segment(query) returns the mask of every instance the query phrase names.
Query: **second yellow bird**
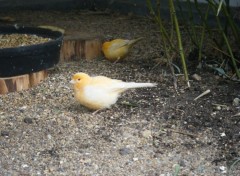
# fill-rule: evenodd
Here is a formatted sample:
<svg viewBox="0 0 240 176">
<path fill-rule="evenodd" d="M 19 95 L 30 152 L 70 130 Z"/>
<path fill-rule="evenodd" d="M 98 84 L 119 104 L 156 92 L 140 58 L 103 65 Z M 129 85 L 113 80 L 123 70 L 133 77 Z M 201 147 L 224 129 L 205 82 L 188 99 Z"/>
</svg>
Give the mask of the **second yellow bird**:
<svg viewBox="0 0 240 176">
<path fill-rule="evenodd" d="M 87 74 L 83 73 L 77 73 L 75 74 L 74 74 L 71 81 L 70 81 L 74 86 L 74 92 L 76 100 L 82 105 L 90 109 L 94 110 L 98 110 L 106 108 L 108 108 L 112 105 L 116 103 L 120 94 L 128 89 L 132 88 L 149 87 L 153 87 L 157 85 L 154 83 L 142 83 L 128 82 L 124 82 L 120 80 L 113 79 L 103 76 L 99 76 L 91 77 Z"/>
<path fill-rule="evenodd" d="M 137 43 L 139 41 L 143 39 L 142 37 L 137 39 L 131 40 L 117 39 L 103 43 L 102 50 L 104 54 L 105 58 L 111 61 L 115 61 L 116 62 L 124 58 L 129 52 L 133 45 Z"/>
</svg>

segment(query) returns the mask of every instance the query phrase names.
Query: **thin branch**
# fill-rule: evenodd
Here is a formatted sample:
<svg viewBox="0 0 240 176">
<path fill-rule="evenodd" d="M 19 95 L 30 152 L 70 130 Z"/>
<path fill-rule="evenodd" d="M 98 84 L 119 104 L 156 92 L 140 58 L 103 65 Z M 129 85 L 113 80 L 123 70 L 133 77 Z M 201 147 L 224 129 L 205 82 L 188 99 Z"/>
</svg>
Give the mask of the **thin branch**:
<svg viewBox="0 0 240 176">
<path fill-rule="evenodd" d="M 200 98 L 210 93 L 210 90 L 209 89 L 205 91 L 195 98 L 194 101 L 195 101 Z"/>
</svg>

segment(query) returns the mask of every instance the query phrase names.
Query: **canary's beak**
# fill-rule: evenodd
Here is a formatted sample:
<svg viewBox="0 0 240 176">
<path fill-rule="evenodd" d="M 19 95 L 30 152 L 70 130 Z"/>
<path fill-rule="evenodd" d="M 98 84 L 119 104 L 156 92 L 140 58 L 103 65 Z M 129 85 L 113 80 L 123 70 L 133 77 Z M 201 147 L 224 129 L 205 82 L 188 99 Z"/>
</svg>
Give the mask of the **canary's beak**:
<svg viewBox="0 0 240 176">
<path fill-rule="evenodd" d="M 70 81 L 71 84 L 75 84 L 75 81 L 73 80 Z"/>
</svg>

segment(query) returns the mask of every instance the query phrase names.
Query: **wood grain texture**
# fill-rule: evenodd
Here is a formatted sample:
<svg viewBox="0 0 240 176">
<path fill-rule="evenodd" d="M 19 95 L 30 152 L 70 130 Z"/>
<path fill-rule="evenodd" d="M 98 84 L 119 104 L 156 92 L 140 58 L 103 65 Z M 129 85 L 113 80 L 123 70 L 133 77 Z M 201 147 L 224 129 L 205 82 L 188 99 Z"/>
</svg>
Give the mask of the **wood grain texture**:
<svg viewBox="0 0 240 176">
<path fill-rule="evenodd" d="M 44 71 L 41 71 L 33 73 L 21 75 L 12 77 L 8 77 L 0 78 L 0 94 L 5 94 L 11 92 L 26 90 L 32 87 L 37 85 L 45 79 L 47 78 L 47 74 L 48 75 L 46 70 L 42 70 Z"/>
<path fill-rule="evenodd" d="M 102 44 L 102 37 L 98 36 L 93 36 L 89 34 L 85 34 L 76 32 L 69 32 L 71 33 L 66 33 L 66 35 L 64 37 L 63 43 L 60 54 L 60 61 L 67 61 L 83 59 L 91 60 L 101 56 L 102 54 L 101 50 Z"/>
</svg>

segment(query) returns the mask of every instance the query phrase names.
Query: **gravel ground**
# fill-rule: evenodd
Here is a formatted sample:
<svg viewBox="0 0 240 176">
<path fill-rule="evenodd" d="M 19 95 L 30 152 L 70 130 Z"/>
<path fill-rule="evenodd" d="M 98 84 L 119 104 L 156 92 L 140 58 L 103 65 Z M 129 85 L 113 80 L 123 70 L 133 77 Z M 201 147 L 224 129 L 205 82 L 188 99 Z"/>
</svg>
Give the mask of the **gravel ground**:
<svg viewBox="0 0 240 176">
<path fill-rule="evenodd" d="M 0 96 L 0 175 L 111 175 L 155 175 L 168 176 L 173 175 L 177 166 L 181 166 L 179 175 L 213 176 L 226 175 L 227 168 L 233 159 L 240 156 L 239 145 L 239 116 L 232 116 L 239 112 L 240 105 L 232 106 L 233 98 L 240 98 L 239 84 L 225 80 L 206 71 L 197 73 L 202 77 L 201 81 L 191 80 L 191 89 L 186 89 L 185 84 L 179 79 L 179 96 L 174 90 L 168 68 L 161 66 L 153 67 L 157 65 L 153 60 L 159 57 L 160 44 L 156 26 L 144 18 L 131 16 L 111 15 L 94 15 L 83 12 L 34 12 L 24 11 L 22 12 L 11 12 L 3 15 L 10 15 L 16 18 L 21 24 L 42 25 L 56 25 L 63 28 L 67 31 L 74 30 L 99 34 L 107 38 L 135 38 L 143 35 L 147 41 L 138 44 L 127 59 L 120 63 L 113 64 L 102 58 L 97 59 L 91 62 L 84 60 L 59 64 L 55 69 L 49 71 L 49 77 L 39 85 L 28 90 Z M 69 82 L 73 74 L 80 71 L 95 75 L 102 75 L 126 81 L 149 82 L 155 82 L 159 85 L 155 88 L 138 89 L 126 92 L 113 107 L 93 115 L 92 112 L 81 106 L 74 100 L 72 88 Z M 196 101 L 192 100 L 206 89 L 211 89 L 212 93 Z M 212 104 L 223 104 L 225 108 L 216 109 Z M 235 166 L 233 175 L 240 174 L 239 166 Z"/>
</svg>

